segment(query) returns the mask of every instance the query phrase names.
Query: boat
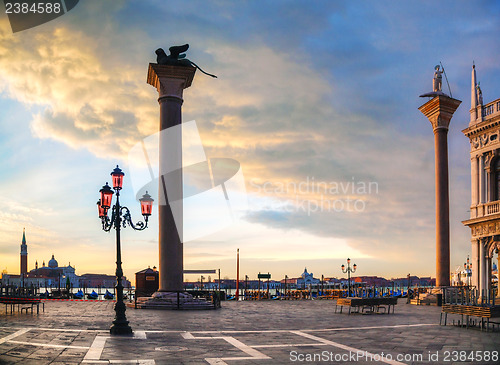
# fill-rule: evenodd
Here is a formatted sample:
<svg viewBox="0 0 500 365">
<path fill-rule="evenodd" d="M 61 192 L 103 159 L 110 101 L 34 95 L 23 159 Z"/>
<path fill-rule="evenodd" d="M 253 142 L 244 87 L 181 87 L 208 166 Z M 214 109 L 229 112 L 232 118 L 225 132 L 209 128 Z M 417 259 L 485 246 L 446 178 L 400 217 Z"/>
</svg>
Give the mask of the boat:
<svg viewBox="0 0 500 365">
<path fill-rule="evenodd" d="M 83 291 L 81 290 L 77 291 L 79 292 L 73 294 L 73 298 L 76 299 L 83 299 L 84 297 Z"/>
<path fill-rule="evenodd" d="M 91 299 L 93 300 L 98 299 L 98 295 L 95 291 L 91 291 L 93 292 L 87 294 L 87 299 Z"/>
<path fill-rule="evenodd" d="M 104 295 L 104 299 L 112 299 L 114 298 L 114 294 L 110 292 L 107 289 L 106 292 Z"/>
</svg>

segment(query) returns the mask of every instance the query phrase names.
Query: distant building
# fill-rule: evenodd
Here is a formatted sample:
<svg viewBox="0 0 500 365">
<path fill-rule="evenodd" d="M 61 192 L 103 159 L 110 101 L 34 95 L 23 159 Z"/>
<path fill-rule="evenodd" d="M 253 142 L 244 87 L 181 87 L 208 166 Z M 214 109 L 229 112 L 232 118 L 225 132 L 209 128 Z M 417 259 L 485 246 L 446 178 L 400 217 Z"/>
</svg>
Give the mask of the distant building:
<svg viewBox="0 0 500 365">
<path fill-rule="evenodd" d="M 298 288 L 306 288 L 313 284 L 317 284 L 321 282 L 320 281 L 319 279 L 313 277 L 313 273 L 308 273 L 307 268 L 305 268 L 303 273 L 301 274 L 300 278 L 297 278 L 296 283 Z"/>
<path fill-rule="evenodd" d="M 104 288 L 112 288 L 116 287 L 117 279 L 115 275 L 98 274 L 92 274 L 88 273 L 82 275 L 78 277 L 79 281 L 79 287 L 95 288 L 99 287 Z M 130 282 L 124 275 L 122 278 L 122 284 L 124 288 L 128 288 L 132 286 Z"/>
<path fill-rule="evenodd" d="M 45 285 L 39 285 L 48 281 L 48 286 L 51 286 L 57 283 L 57 287 L 78 287 L 79 283 L 79 279 L 75 272 L 75 268 L 70 265 L 59 267 L 58 263 L 53 254 L 51 259 L 49 261 L 47 267 L 43 266 L 40 269 L 36 263 L 36 268 L 30 271 L 26 276 L 25 283 L 37 283 L 37 286 L 43 286 Z"/>
<path fill-rule="evenodd" d="M 468 127 L 462 131 L 470 141 L 471 181 L 471 195 L 470 218 L 462 223 L 470 228 L 471 232 L 472 252 L 471 262 L 472 274 L 472 285 L 484 296 L 494 287 L 495 279 L 492 269 L 494 263 L 499 259 L 500 251 L 500 131 L 499 127 L 500 119 L 500 98 L 484 104 L 483 97 L 479 82 L 476 82 L 476 70 L 474 64 L 472 68 L 470 121 Z"/>
<path fill-rule="evenodd" d="M 113 288 L 116 284 L 116 275 L 92 274 L 85 274 L 81 276 L 76 275 L 75 268 L 69 264 L 66 266 L 59 266 L 59 265 L 53 254 L 46 267 L 44 260 L 42 267 L 38 268 L 38 261 L 35 262 L 35 268 L 28 272 L 27 253 L 27 244 L 25 230 L 23 228 L 23 233 L 20 256 L 20 274 L 15 274 L 3 273 L 0 281 L 1 285 L 10 285 L 18 287 L 60 288 L 65 288 L 68 286 L 71 288 L 87 287 L 92 288 L 100 287 L 107 288 Z M 131 284 L 124 275 L 122 285 L 127 289 Z"/>
<path fill-rule="evenodd" d="M 384 278 L 376 276 L 358 276 L 353 278 L 355 283 L 363 283 L 367 285 L 365 286 L 387 287 L 387 286 L 391 285 L 391 282 Z"/>
</svg>

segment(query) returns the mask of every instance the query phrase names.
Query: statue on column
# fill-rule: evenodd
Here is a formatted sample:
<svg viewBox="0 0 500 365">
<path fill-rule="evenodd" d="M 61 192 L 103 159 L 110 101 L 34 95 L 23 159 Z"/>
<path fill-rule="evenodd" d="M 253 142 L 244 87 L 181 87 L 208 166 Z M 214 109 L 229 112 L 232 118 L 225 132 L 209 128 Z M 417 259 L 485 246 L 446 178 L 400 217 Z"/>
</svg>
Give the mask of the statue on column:
<svg viewBox="0 0 500 365">
<path fill-rule="evenodd" d="M 442 90 L 443 73 L 446 79 L 446 73 L 444 69 L 444 66 L 440 65 L 436 65 L 434 69 L 433 86 L 433 91 L 420 95 L 420 97 L 429 97 L 433 98 L 437 96 L 447 96 Z M 449 84 L 448 83 L 448 88 L 450 89 L 450 97 L 451 95 L 451 89 L 449 88 Z M 447 79 L 445 80 L 448 82 Z"/>
<path fill-rule="evenodd" d="M 168 49 L 170 53 L 168 56 L 162 48 L 158 48 L 155 52 L 157 56 L 157 63 L 160 65 L 170 65 L 174 66 L 195 67 L 201 72 L 205 74 L 214 78 L 217 78 L 217 76 L 208 73 L 203 70 L 197 65 L 193 62 L 186 58 L 185 52 L 189 49 L 189 44 L 185 44 L 180 46 L 173 46 Z"/>
<path fill-rule="evenodd" d="M 443 70 L 441 70 L 439 65 L 436 65 L 435 68 L 434 76 L 433 81 L 433 92 L 442 92 L 442 78 Z"/>
<path fill-rule="evenodd" d="M 483 105 L 483 100 L 482 91 L 480 87 L 480 82 L 478 82 L 478 84 L 476 86 L 477 91 L 478 103 L 479 105 Z"/>
</svg>

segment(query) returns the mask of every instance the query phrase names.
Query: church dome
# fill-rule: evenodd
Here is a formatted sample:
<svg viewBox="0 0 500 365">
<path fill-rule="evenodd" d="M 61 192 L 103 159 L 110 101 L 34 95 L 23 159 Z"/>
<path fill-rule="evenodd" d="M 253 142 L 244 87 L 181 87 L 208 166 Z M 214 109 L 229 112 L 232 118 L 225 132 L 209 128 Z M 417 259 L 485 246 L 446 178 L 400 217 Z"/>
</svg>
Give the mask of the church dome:
<svg viewBox="0 0 500 365">
<path fill-rule="evenodd" d="M 48 267 L 52 268 L 56 268 L 58 267 L 58 263 L 55 259 L 53 254 L 52 257 L 50 261 L 48 263 Z"/>
</svg>

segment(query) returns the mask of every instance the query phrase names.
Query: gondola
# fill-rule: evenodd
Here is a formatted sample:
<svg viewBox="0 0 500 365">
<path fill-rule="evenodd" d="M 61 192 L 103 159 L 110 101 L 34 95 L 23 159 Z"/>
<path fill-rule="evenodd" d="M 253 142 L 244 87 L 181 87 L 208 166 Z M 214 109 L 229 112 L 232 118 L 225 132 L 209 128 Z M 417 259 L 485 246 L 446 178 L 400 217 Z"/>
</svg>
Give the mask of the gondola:
<svg viewBox="0 0 500 365">
<path fill-rule="evenodd" d="M 87 299 L 91 299 L 94 300 L 98 299 L 98 295 L 95 291 L 91 291 L 93 292 L 87 294 Z"/>
<path fill-rule="evenodd" d="M 79 292 L 73 294 L 73 298 L 76 299 L 83 299 L 84 297 L 83 291 L 81 290 L 77 291 Z"/>
<path fill-rule="evenodd" d="M 107 289 L 106 292 L 104 295 L 104 299 L 112 299 L 114 298 L 114 294 L 110 292 Z"/>
</svg>

